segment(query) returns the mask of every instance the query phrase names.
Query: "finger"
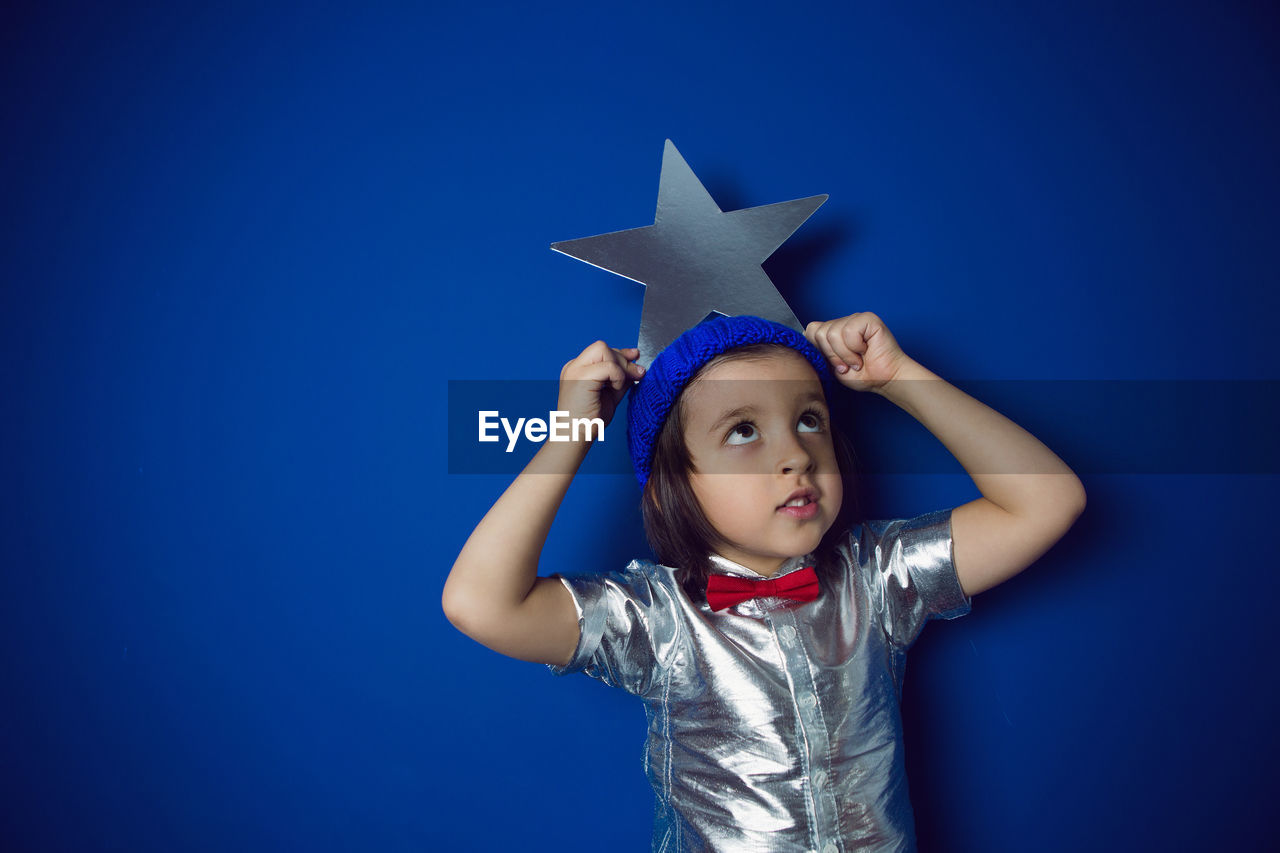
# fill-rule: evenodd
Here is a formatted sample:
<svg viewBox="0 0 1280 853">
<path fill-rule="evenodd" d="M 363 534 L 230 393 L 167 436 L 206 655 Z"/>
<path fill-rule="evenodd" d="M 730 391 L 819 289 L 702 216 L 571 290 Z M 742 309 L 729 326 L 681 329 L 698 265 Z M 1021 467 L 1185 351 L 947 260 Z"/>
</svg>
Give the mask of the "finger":
<svg viewBox="0 0 1280 853">
<path fill-rule="evenodd" d="M 636 381 L 644 374 L 644 369 L 628 360 L 626 356 L 628 349 L 617 350 L 610 347 L 603 341 L 596 341 L 588 346 L 578 357 L 565 364 L 560 373 L 561 380 L 585 381 L 594 382 L 597 389 L 607 384 L 617 389 L 620 382 Z M 602 372 L 597 367 L 608 366 L 609 370 Z M 639 355 L 634 347 L 628 351 Z"/>
<path fill-rule="evenodd" d="M 877 316 L 870 312 L 864 312 L 858 315 L 858 322 L 851 330 L 851 335 L 846 341 L 852 350 L 857 354 L 859 370 L 865 362 L 865 357 L 872 347 L 872 340 L 884 327 Z"/>
<path fill-rule="evenodd" d="M 833 370 L 838 374 L 845 374 L 850 367 L 841 355 L 835 344 L 838 339 L 838 334 L 840 325 L 839 321 L 825 323 L 816 333 L 817 342 L 820 350 L 831 364 Z"/>
<path fill-rule="evenodd" d="M 588 346 L 584 351 L 582 355 L 583 359 L 586 363 L 596 363 L 613 359 L 614 352 L 604 340 L 597 340 Z"/>
<path fill-rule="evenodd" d="M 613 349 L 614 360 L 630 381 L 638 381 L 645 372 L 645 368 L 634 361 L 639 355 L 639 349 L 631 348 Z"/>
<path fill-rule="evenodd" d="M 616 391 L 625 391 L 632 383 L 632 378 L 625 366 L 621 366 L 614 364 L 609 374 L 610 380 L 610 386 Z"/>
<path fill-rule="evenodd" d="M 584 372 L 584 378 L 597 383 L 596 387 L 602 389 L 606 386 L 619 391 L 629 383 L 626 372 L 616 361 L 611 359 L 591 365 L 589 369 Z"/>
<path fill-rule="evenodd" d="M 867 347 L 861 331 L 862 325 L 851 316 L 848 322 L 842 324 L 838 332 L 833 334 L 830 341 L 833 353 L 843 362 L 856 371 L 861 370 L 863 360 L 862 356 L 866 351 Z"/>
<path fill-rule="evenodd" d="M 811 344 L 819 347 L 818 339 L 818 335 L 826 323 L 819 321 L 814 321 L 807 324 L 804 334 Z"/>
</svg>

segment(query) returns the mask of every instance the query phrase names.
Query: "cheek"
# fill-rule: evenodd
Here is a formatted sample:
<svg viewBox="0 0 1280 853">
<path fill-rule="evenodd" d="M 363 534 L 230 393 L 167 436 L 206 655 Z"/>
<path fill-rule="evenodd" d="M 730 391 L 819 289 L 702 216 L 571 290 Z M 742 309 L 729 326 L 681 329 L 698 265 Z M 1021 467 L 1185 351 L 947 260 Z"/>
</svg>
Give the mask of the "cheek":
<svg viewBox="0 0 1280 853">
<path fill-rule="evenodd" d="M 693 491 L 708 519 L 713 520 L 717 517 L 733 511 L 737 492 L 730 486 L 736 478 L 731 475 L 709 475 L 693 483 Z"/>
<path fill-rule="evenodd" d="M 830 475 L 825 475 L 821 484 L 824 494 L 828 495 L 831 501 L 831 511 L 833 516 L 838 513 L 843 501 L 843 481 L 839 474 L 838 473 Z"/>
<path fill-rule="evenodd" d="M 824 494 L 830 498 L 834 512 L 838 510 L 842 503 L 844 483 L 839 471 L 839 466 L 834 449 L 828 440 L 823 448 L 822 455 L 821 473 L 816 477 Z"/>
<path fill-rule="evenodd" d="M 715 498 L 713 489 L 709 487 L 708 478 L 700 475 L 695 475 L 690 478 L 689 483 L 692 493 L 704 515 L 714 525 L 715 521 L 714 514 L 718 502 Z"/>
<path fill-rule="evenodd" d="M 708 521 L 721 534 L 741 523 L 741 519 L 749 517 L 753 507 L 759 502 L 747 485 L 747 478 L 736 475 L 710 475 L 700 480 L 692 481 L 693 491 Z"/>
</svg>

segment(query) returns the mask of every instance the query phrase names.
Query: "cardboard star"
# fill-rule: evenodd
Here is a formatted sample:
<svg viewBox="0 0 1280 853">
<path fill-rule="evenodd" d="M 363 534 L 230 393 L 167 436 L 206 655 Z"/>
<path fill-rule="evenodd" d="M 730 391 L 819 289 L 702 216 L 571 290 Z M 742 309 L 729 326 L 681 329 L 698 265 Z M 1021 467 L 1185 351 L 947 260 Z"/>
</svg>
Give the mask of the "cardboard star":
<svg viewBox="0 0 1280 853">
<path fill-rule="evenodd" d="M 656 213 L 653 225 L 551 244 L 551 249 L 646 285 L 638 342 L 640 364 L 647 367 L 661 350 L 686 330 L 713 314 L 761 316 L 803 331 L 803 327 L 760 265 L 829 197 L 822 195 L 728 212 L 722 212 L 669 139 L 665 141 Z"/>
</svg>

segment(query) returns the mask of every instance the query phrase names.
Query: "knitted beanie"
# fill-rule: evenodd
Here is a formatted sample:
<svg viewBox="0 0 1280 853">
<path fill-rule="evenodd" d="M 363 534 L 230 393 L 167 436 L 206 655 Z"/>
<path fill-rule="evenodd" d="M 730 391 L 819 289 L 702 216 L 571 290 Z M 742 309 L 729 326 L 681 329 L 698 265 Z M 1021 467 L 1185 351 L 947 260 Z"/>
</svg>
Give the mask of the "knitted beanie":
<svg viewBox="0 0 1280 853">
<path fill-rule="evenodd" d="M 789 348 L 804 356 L 827 388 L 833 380 L 826 360 L 802 334 L 789 327 L 754 316 L 716 317 L 689 329 L 664 349 L 652 362 L 642 379 L 630 390 L 627 432 L 629 451 L 638 480 L 642 487 L 649 479 L 655 443 L 672 407 L 688 383 L 704 365 L 717 356 L 736 348 L 759 344 L 774 344 Z"/>
</svg>

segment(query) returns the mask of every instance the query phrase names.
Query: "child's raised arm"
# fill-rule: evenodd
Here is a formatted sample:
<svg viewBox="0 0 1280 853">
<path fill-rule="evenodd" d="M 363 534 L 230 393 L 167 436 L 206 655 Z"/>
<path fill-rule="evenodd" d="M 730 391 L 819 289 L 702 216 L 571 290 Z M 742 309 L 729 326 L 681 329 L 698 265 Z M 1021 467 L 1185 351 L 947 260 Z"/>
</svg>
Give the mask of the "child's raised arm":
<svg viewBox="0 0 1280 853">
<path fill-rule="evenodd" d="M 452 567 L 443 591 L 442 607 L 452 625 L 482 644 L 505 655 L 538 663 L 568 664 L 578 641 L 578 616 L 570 594 L 557 579 L 536 577 L 539 557 L 556 512 L 589 447 L 589 438 L 571 442 L 546 442 L 475 528 Z M 639 355 L 636 349 L 615 350 L 598 340 L 561 370 L 558 410 L 567 411 L 571 418 L 602 418 L 607 425 L 622 397 L 644 370 L 632 362 Z"/>
<path fill-rule="evenodd" d="M 1040 441 L 1007 418 L 957 388 L 905 355 L 881 319 L 868 311 L 825 323 L 810 323 L 805 335 L 829 358 L 841 383 L 852 389 L 879 393 L 915 417 L 955 456 L 984 496 L 954 509 L 951 520 L 955 570 L 965 593 L 970 596 L 995 586 L 1026 568 L 1062 537 L 1085 508 L 1084 486 L 1070 468 Z"/>
</svg>

